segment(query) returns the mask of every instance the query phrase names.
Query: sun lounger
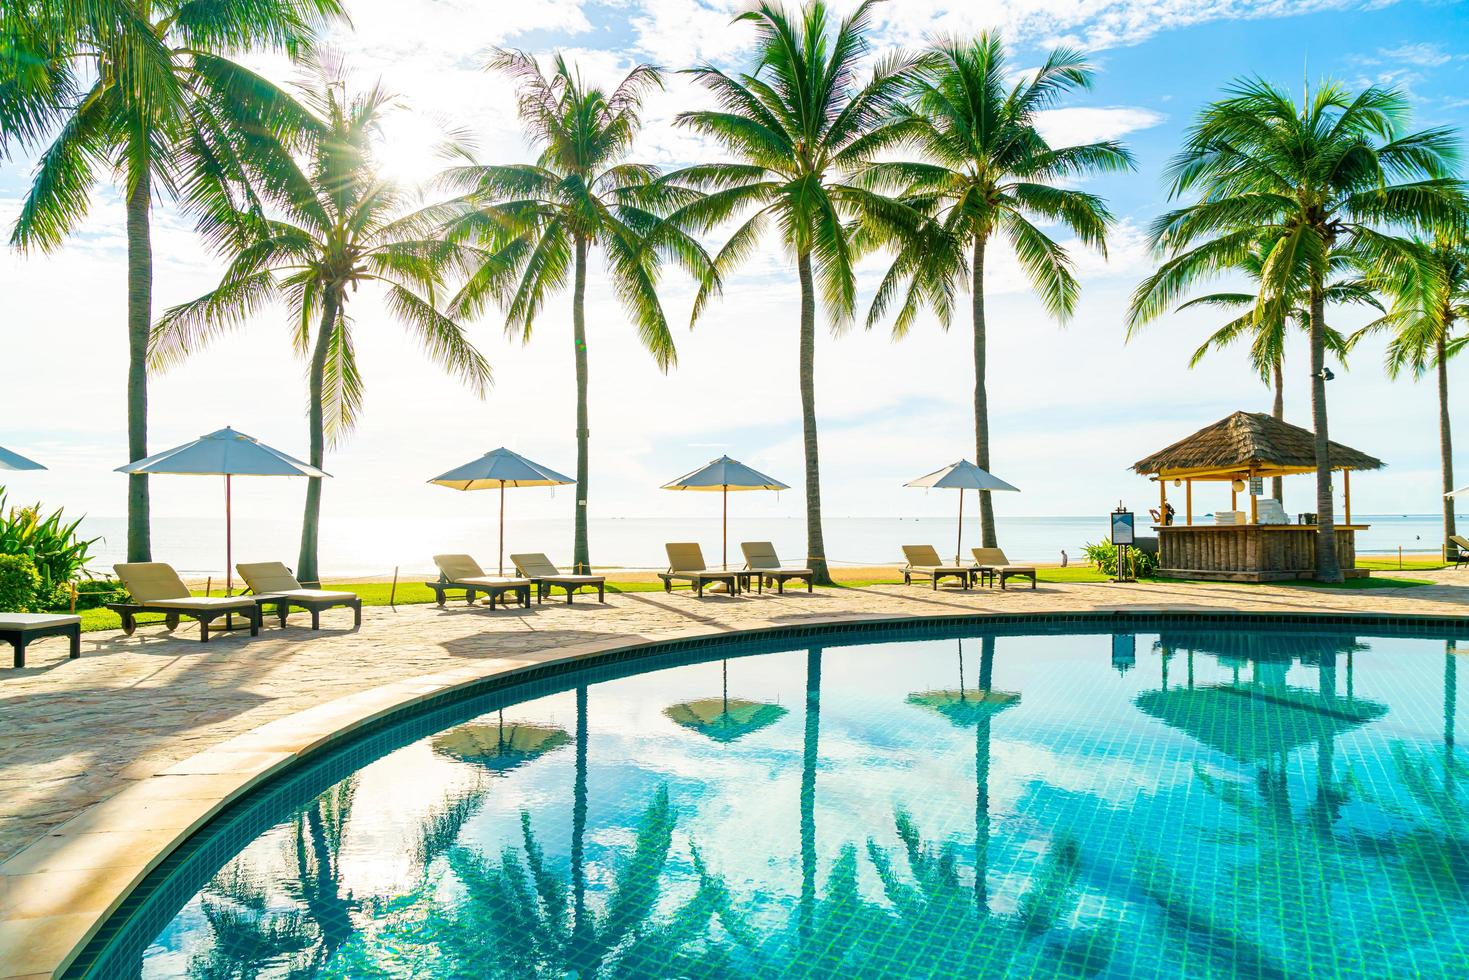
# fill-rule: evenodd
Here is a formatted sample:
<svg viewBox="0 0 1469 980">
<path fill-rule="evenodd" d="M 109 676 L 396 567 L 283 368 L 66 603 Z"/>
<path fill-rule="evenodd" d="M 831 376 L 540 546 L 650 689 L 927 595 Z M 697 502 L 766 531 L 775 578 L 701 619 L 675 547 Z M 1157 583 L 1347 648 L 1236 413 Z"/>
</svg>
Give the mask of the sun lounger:
<svg viewBox="0 0 1469 980">
<path fill-rule="evenodd" d="M 1036 588 L 1036 571 L 1035 567 L 1011 564 L 1001 548 L 973 548 L 972 553 L 976 563 L 975 568 L 984 577 L 988 577 L 991 587 L 998 578 L 1001 589 L 1005 589 L 1008 578 L 1013 577 L 1028 578 L 1032 584 L 1032 589 Z"/>
<path fill-rule="evenodd" d="M 197 619 L 201 628 L 200 642 L 208 642 L 211 623 L 222 616 L 242 615 L 250 622 L 251 636 L 258 636 L 261 622 L 261 610 L 252 597 L 193 597 L 172 567 L 165 563 L 125 563 L 113 565 L 119 579 L 133 600 L 127 603 L 108 603 L 107 608 L 119 614 L 126 636 L 135 633 L 137 613 L 154 612 L 165 614 L 165 628 L 171 632 L 177 627 L 182 616 Z"/>
<path fill-rule="evenodd" d="M 444 607 L 448 590 L 463 590 L 468 604 L 474 604 L 478 595 L 482 594 L 489 598 L 492 609 L 509 594 L 513 594 L 519 604 L 527 608 L 530 604 L 531 581 L 527 578 L 517 578 L 487 575 L 470 555 L 436 555 L 433 560 L 440 571 L 440 580 L 424 583 L 435 591 L 437 606 Z"/>
<path fill-rule="evenodd" d="M 510 555 L 518 574 L 530 580 L 536 587 L 538 604 L 551 593 L 552 589 L 558 587 L 564 589 L 567 605 L 571 604 L 573 594 L 582 588 L 596 588 L 599 602 L 605 602 L 605 576 L 591 575 L 563 574 L 542 552 Z"/>
<path fill-rule="evenodd" d="M 696 543 L 667 543 L 665 547 L 669 562 L 668 571 L 659 574 L 666 592 L 671 592 L 673 580 L 690 582 L 698 596 L 702 597 L 705 584 L 711 582 L 725 582 L 731 594 L 738 593 L 739 572 L 709 570 L 705 565 L 700 546 Z"/>
<path fill-rule="evenodd" d="M 352 592 L 305 589 L 284 564 L 277 562 L 237 564 L 236 568 L 261 607 L 274 606 L 282 627 L 286 626 L 288 611 L 293 607 L 308 611 L 311 617 L 311 629 L 320 629 L 320 612 L 337 606 L 351 608 L 354 614 L 354 628 L 361 627 L 361 597 Z"/>
<path fill-rule="evenodd" d="M 1454 559 L 1454 566 L 1456 569 L 1469 563 L 1469 539 L 1459 535 L 1451 535 L 1448 540 L 1455 546 L 1456 552 Z"/>
<path fill-rule="evenodd" d="M 927 545 L 904 545 L 903 549 L 906 560 L 905 566 L 901 569 L 905 585 L 910 585 L 913 578 L 926 578 L 931 580 L 933 589 L 937 590 L 938 582 L 944 578 L 958 578 L 965 589 L 970 587 L 974 570 L 963 566 L 943 563 L 934 547 Z"/>
<path fill-rule="evenodd" d="M 783 594 L 784 582 L 788 580 L 804 580 L 810 593 L 813 589 L 813 571 L 808 568 L 785 567 L 781 563 L 771 542 L 742 542 L 741 548 L 746 560 L 746 569 L 756 574 L 762 583 L 769 581 L 776 585 L 778 593 Z"/>
<path fill-rule="evenodd" d="M 81 617 L 73 615 L 50 614 L 0 613 L 0 641 L 7 641 L 12 645 L 14 656 L 14 668 L 25 667 L 25 654 L 27 646 L 33 640 L 53 636 L 67 636 L 70 642 L 70 659 L 77 659 L 81 656 L 80 635 Z"/>
</svg>

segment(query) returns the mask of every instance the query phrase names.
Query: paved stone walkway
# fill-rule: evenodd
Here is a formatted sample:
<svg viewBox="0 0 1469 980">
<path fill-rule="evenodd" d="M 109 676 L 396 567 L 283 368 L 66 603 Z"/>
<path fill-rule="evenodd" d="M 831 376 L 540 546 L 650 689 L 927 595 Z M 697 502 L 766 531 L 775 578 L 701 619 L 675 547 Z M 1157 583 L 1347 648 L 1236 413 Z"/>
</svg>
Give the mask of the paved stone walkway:
<svg viewBox="0 0 1469 980">
<path fill-rule="evenodd" d="M 1469 572 L 1411 573 L 1436 585 L 1409 589 L 1329 590 L 1303 587 L 1176 584 L 1064 585 L 967 592 L 884 586 L 698 599 L 685 592 L 611 594 L 605 607 L 587 599 L 508 611 L 453 605 L 366 609 L 361 631 L 349 631 L 349 613 L 328 612 L 320 635 L 293 623 L 285 630 L 269 628 L 257 639 L 231 634 L 201 645 L 192 626 L 170 637 L 159 627 L 142 627 L 131 639 L 116 633 L 85 634 L 81 661 L 67 661 L 64 641 L 43 641 L 33 646 L 25 669 L 0 668 L 0 862 L 78 812 L 196 753 L 261 725 L 343 696 L 459 667 L 480 675 L 546 658 L 573 644 L 624 637 L 659 638 L 683 633 L 848 617 L 949 615 L 958 613 L 1221 609 L 1284 612 L 1381 612 L 1440 615 L 1469 615 Z"/>
</svg>

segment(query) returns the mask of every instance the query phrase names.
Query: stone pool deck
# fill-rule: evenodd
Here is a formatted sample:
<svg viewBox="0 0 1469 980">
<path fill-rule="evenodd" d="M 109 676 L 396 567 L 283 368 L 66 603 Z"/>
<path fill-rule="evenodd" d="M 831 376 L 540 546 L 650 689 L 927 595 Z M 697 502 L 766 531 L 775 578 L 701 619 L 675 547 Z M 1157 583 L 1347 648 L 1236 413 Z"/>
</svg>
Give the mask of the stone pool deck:
<svg viewBox="0 0 1469 980">
<path fill-rule="evenodd" d="M 66 962 L 77 944 L 169 847 L 203 822 L 222 803 L 332 735 L 420 697 L 518 668 L 647 641 L 810 623 L 939 615 L 1142 611 L 1469 616 L 1469 571 L 1402 573 L 1434 584 L 1414 588 L 1358 590 L 1279 585 L 1180 584 L 1060 584 L 973 591 L 885 586 L 694 598 L 689 592 L 610 594 L 604 606 L 582 596 L 572 605 L 552 601 L 524 610 L 421 606 L 365 609 L 362 629 L 350 631 L 350 612 L 326 612 L 320 634 L 300 626 L 218 637 L 204 646 L 191 625 L 172 635 L 145 625 L 131 639 L 118 632 L 85 634 L 81 660 L 69 661 L 64 641 L 37 642 L 24 669 L 0 668 L 0 716 L 6 721 L 0 759 L 0 977 L 49 976 Z"/>
</svg>

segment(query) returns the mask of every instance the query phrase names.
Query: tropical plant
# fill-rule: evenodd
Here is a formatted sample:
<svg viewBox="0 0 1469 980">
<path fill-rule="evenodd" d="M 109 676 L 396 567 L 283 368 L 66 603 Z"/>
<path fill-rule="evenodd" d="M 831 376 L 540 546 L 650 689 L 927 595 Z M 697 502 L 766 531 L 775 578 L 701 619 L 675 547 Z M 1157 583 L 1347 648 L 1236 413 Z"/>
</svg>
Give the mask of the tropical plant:
<svg viewBox="0 0 1469 980">
<path fill-rule="evenodd" d="M 1364 335 L 1381 330 L 1390 333 L 1386 354 L 1388 376 L 1396 378 L 1408 369 L 1417 379 L 1434 369 L 1437 383 L 1442 494 L 1454 489 L 1453 458 L 1449 406 L 1449 361 L 1469 343 L 1469 320 L 1469 235 L 1462 225 L 1452 229 L 1440 229 L 1431 236 L 1412 239 L 1405 244 L 1415 261 L 1385 266 L 1371 274 L 1371 283 L 1388 297 L 1391 309 L 1350 338 L 1354 344 Z M 1457 533 L 1453 498 L 1441 497 L 1445 543 Z"/>
<path fill-rule="evenodd" d="M 53 250 L 82 225 L 95 183 L 110 175 L 121 189 L 126 212 L 128 368 L 127 403 L 129 460 L 147 456 L 147 347 L 152 318 L 153 261 L 150 229 L 152 200 L 160 192 L 178 200 L 210 237 L 228 236 L 238 200 L 250 201 L 244 184 L 246 160 L 255 144 L 284 126 L 291 114 L 288 99 L 271 83 L 226 56 L 246 49 L 301 53 L 325 21 L 341 14 L 341 0 L 98 0 L 64 4 L 49 0 L 7 0 L 0 12 L 0 37 L 7 37 L 5 55 L 26 62 L 26 69 L 0 77 L 0 150 L 45 146 L 12 232 L 11 243 L 22 249 Z M 134 474 L 129 480 L 127 559 L 144 562 L 150 558 L 148 477 Z"/>
<path fill-rule="evenodd" d="M 1119 552 L 1118 547 L 1109 541 L 1102 541 L 1086 544 L 1083 549 L 1085 557 L 1102 573 L 1111 576 L 1118 575 Z M 1158 557 L 1135 547 L 1129 547 L 1127 552 L 1129 569 L 1133 578 L 1151 578 L 1155 576 L 1158 568 Z"/>
<path fill-rule="evenodd" d="M 786 253 L 795 263 L 800 292 L 799 331 L 799 378 L 805 469 L 807 560 L 818 584 L 830 584 L 822 530 L 814 367 L 818 294 L 835 331 L 853 317 L 857 293 L 855 263 L 863 250 L 914 232 L 921 217 L 911 209 L 848 178 L 881 152 L 898 146 L 909 130 L 901 119 L 904 91 L 914 74 L 916 59 L 897 53 L 881 58 L 866 78 L 859 77 L 875 0 L 866 0 L 837 25 L 825 0 L 813 0 L 795 14 L 767 1 L 736 18 L 756 27 L 756 51 L 750 72 L 730 75 L 709 64 L 689 71 L 715 97 L 720 108 L 680 113 L 676 122 L 714 140 L 734 157 L 730 162 L 698 164 L 669 175 L 668 182 L 710 191 L 707 196 L 682 207 L 673 217 L 677 223 L 708 231 L 736 217 L 741 222 L 715 257 L 695 296 L 693 320 L 721 290 L 724 277 L 755 251 L 764 233 L 773 223 Z"/>
<path fill-rule="evenodd" d="M 0 612 L 31 612 L 36 605 L 41 591 L 41 581 L 33 560 L 26 554 L 0 554 Z"/>
<path fill-rule="evenodd" d="M 91 557 L 90 549 L 99 539 L 83 539 L 77 532 L 81 519 L 65 522 L 62 508 L 43 516 L 41 503 L 28 506 L 9 506 L 5 487 L 0 486 L 0 555 L 19 555 L 27 557 L 33 564 L 39 578 L 35 603 L 41 609 L 66 608 L 69 604 L 71 588 L 81 577 L 90 577 L 86 566 Z"/>
<path fill-rule="evenodd" d="M 899 250 L 876 294 L 867 317 L 869 327 L 895 308 L 894 337 L 906 335 L 922 306 L 931 307 L 947 330 L 958 291 L 970 290 L 974 378 L 973 408 L 977 465 L 988 471 L 991 464 L 988 399 L 986 390 L 987 334 L 984 287 L 987 250 L 995 236 L 1003 234 L 1048 313 L 1063 323 L 1073 313 L 1079 291 L 1069 254 L 1033 221 L 1063 224 L 1084 244 L 1105 254 L 1105 230 L 1112 216 L 1099 196 L 1059 184 L 1092 174 L 1133 169 L 1132 155 L 1114 140 L 1053 148 L 1037 130 L 1038 114 L 1057 105 L 1067 93 L 1090 88 L 1094 72 L 1081 53 L 1065 47 L 1053 50 L 1039 68 L 1014 82 L 999 34 L 986 33 L 973 40 L 946 40 L 932 47 L 912 85 L 912 108 L 901 113 L 900 126 L 908 131 L 925 159 L 920 163 L 880 161 L 864 165 L 860 176 L 872 186 L 902 193 L 902 199 L 932 219 L 922 235 L 912 236 Z M 998 546 L 991 493 L 980 491 L 983 546 Z"/>
<path fill-rule="evenodd" d="M 1399 90 L 1371 85 L 1355 95 L 1334 81 L 1307 88 L 1299 105 L 1286 92 L 1259 78 L 1236 81 L 1223 98 L 1204 108 L 1168 170 L 1171 197 L 1196 194 L 1199 200 L 1160 216 L 1153 224 L 1151 240 L 1165 261 L 1135 290 L 1130 315 L 1130 331 L 1169 310 L 1194 284 L 1239 266 L 1262 233 L 1273 241 L 1265 262 L 1257 304 L 1262 318 L 1279 318 L 1298 296 L 1298 283 L 1307 283 L 1317 490 L 1317 579 L 1332 582 L 1342 581 L 1335 540 L 1324 359 L 1326 350 L 1325 293 L 1333 256 L 1345 252 L 1374 265 L 1394 267 L 1408 259 L 1398 240 L 1386 232 L 1402 227 L 1425 229 L 1465 219 L 1463 183 L 1450 175 L 1459 143 L 1451 130 L 1441 128 L 1406 134 L 1410 106 Z"/>
<path fill-rule="evenodd" d="M 270 301 L 284 297 L 291 311 L 293 347 L 308 360 L 310 463 L 321 468 L 327 444 L 340 445 L 358 421 L 365 384 L 359 371 L 348 301 L 364 283 L 380 286 L 388 312 L 418 341 L 429 358 L 482 395 L 492 383 L 490 366 L 468 340 L 461 324 L 438 309 L 444 275 L 455 266 L 458 247 L 435 237 L 444 212 L 433 207 L 413 210 L 408 195 L 378 173 L 371 146 L 394 99 L 378 85 L 351 96 L 339 67 L 309 62 L 313 79 L 302 86 L 304 161 L 282 150 L 263 158 L 256 172 L 268 206 L 280 215 L 254 219 L 240 214 L 241 235 L 228 243 L 230 262 L 219 285 L 209 293 L 168 310 L 152 332 L 152 361 L 159 366 L 174 365 L 228 330 L 238 329 Z M 296 574 L 304 582 L 317 583 L 321 478 L 309 479 Z"/>
<path fill-rule="evenodd" d="M 451 306 L 461 316 L 477 315 L 493 299 L 504 309 L 506 333 L 528 341 L 549 297 L 571 284 L 576 387 L 577 487 L 572 561 L 577 572 L 590 572 L 587 514 L 589 471 L 588 345 L 585 300 L 588 266 L 594 249 L 602 250 L 612 287 L 637 330 L 641 342 L 664 372 L 676 362 L 675 344 L 658 293 L 659 259 L 670 258 L 700 275 L 709 264 L 702 246 L 659 217 L 689 198 L 688 191 L 657 181 L 659 170 L 627 159 L 641 127 L 640 115 L 645 94 L 662 86 L 660 71 L 650 65 L 636 65 L 611 92 L 584 83 L 575 69 L 559 54 L 549 79 L 531 54 L 501 50 L 489 65 L 518 85 L 518 111 L 527 138 L 539 152 L 535 164 L 480 165 L 465 146 L 461 151 L 465 163 L 444 174 L 445 184 L 462 192 L 462 213 L 445 229 L 450 240 L 470 244 L 476 249 L 468 278 Z"/>
<path fill-rule="evenodd" d="M 1249 361 L 1263 383 L 1273 388 L 1272 417 L 1284 421 L 1284 364 L 1287 339 L 1291 327 L 1297 327 L 1304 333 L 1309 333 L 1309 284 L 1301 281 L 1294 286 L 1294 296 L 1281 304 L 1262 309 L 1259 302 L 1262 277 L 1273 242 L 1263 239 L 1255 243 L 1236 269 L 1254 284 L 1254 291 L 1212 293 L 1196 297 L 1179 305 L 1178 312 L 1195 307 L 1218 308 L 1230 314 L 1231 319 L 1213 332 L 1191 357 L 1189 367 L 1194 368 L 1212 351 L 1223 351 L 1244 338 L 1250 340 Z M 1355 304 L 1382 308 L 1371 290 L 1360 278 L 1331 281 L 1324 287 L 1323 300 L 1326 305 Z M 1340 360 L 1345 359 L 1347 340 L 1334 328 L 1324 326 L 1325 346 Z M 1352 264 L 1351 256 L 1340 253 L 1331 258 L 1329 265 L 1334 273 L 1348 272 Z M 1272 480 L 1272 497 L 1283 502 L 1282 478 L 1275 476 Z"/>
</svg>

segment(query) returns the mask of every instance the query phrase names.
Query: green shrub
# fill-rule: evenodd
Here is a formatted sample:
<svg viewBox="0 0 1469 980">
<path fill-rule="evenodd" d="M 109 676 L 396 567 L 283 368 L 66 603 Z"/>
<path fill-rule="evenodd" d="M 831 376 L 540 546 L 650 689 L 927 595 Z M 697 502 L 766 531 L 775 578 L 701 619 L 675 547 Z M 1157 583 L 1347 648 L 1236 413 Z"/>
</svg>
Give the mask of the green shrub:
<svg viewBox="0 0 1469 980">
<path fill-rule="evenodd" d="M 1118 554 L 1118 547 L 1107 541 L 1103 541 L 1084 545 L 1084 554 L 1100 571 L 1110 576 L 1117 576 Z M 1128 548 L 1128 557 L 1133 576 L 1137 578 L 1155 578 L 1158 566 L 1157 555 L 1143 552 L 1137 548 Z"/>
<path fill-rule="evenodd" d="M 10 555 L 0 554 L 0 612 L 31 612 L 36 605 L 41 583 L 40 577 L 33 561 L 27 555 Z"/>
<path fill-rule="evenodd" d="M 53 607 L 62 595 L 61 606 L 69 604 L 71 583 L 89 575 L 86 570 L 91 547 L 99 539 L 83 540 L 76 533 L 80 520 L 64 524 L 62 509 L 42 517 L 41 505 L 8 507 L 5 488 L 0 485 L 0 555 L 23 555 L 30 559 L 40 579 L 38 604 Z"/>
</svg>

